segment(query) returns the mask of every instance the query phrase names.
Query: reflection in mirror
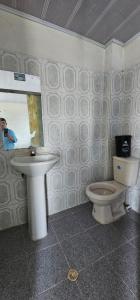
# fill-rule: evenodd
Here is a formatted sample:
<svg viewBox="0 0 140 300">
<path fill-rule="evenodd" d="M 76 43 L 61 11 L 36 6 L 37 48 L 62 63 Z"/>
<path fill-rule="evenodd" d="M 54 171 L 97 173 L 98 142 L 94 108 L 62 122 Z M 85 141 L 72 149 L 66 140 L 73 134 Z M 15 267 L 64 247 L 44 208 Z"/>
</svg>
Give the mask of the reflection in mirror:
<svg viewBox="0 0 140 300">
<path fill-rule="evenodd" d="M 41 100 L 41 95 L 35 94 L 26 94 L 14 92 L 11 93 L 7 92 L 0 92 L 0 148 L 6 150 L 22 148 L 27 148 L 31 146 L 43 146 L 43 130 L 42 121 Z"/>
</svg>

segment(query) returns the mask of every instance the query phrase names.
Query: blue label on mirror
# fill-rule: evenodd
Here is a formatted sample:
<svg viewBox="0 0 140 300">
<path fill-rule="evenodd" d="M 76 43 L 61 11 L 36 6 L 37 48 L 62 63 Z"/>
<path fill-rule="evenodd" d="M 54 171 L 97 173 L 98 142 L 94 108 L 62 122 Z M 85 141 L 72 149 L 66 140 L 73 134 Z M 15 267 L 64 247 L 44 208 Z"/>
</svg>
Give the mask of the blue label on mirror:
<svg viewBox="0 0 140 300">
<path fill-rule="evenodd" d="M 19 73 L 15 72 L 14 75 L 14 80 L 23 81 L 27 80 L 25 78 L 25 74 L 21 73 Z"/>
</svg>

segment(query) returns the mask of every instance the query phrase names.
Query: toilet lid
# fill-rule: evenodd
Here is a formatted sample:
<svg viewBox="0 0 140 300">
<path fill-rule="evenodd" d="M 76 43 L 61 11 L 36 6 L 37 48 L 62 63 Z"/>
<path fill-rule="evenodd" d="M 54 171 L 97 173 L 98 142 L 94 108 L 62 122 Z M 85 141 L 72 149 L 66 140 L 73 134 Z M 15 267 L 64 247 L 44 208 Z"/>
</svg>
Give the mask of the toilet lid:
<svg viewBox="0 0 140 300">
<path fill-rule="evenodd" d="M 115 192 L 106 188 L 94 188 L 96 189 L 92 188 L 91 187 L 91 191 L 95 193 L 95 194 L 102 195 L 109 195 L 114 193 Z"/>
</svg>

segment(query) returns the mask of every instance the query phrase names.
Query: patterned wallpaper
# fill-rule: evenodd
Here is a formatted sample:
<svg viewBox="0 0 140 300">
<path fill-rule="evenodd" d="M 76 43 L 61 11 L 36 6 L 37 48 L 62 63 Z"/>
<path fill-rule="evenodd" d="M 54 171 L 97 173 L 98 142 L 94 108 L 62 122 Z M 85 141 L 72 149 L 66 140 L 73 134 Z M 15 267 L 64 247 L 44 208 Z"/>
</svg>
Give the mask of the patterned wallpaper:
<svg viewBox="0 0 140 300">
<path fill-rule="evenodd" d="M 114 135 L 130 134 L 132 137 L 132 156 L 140 159 L 140 64 L 134 66 L 130 69 L 120 72 L 112 72 L 107 76 L 110 76 L 110 97 L 108 97 L 109 101 L 110 112 L 109 113 L 110 117 L 109 124 L 110 129 L 111 149 L 111 153 L 113 154 L 115 153 L 114 140 Z M 140 212 L 140 173 L 138 176 L 137 183 L 135 187 L 128 188 L 126 192 L 126 200 L 131 206 L 135 211 Z"/>
<path fill-rule="evenodd" d="M 44 139 L 47 150 L 60 154 L 60 160 L 51 171 L 47 174 L 48 202 L 48 214 L 54 213 L 87 201 L 85 194 L 85 189 L 87 184 L 93 181 L 112 179 L 112 155 L 115 154 L 114 140 L 114 136 L 120 134 L 132 134 L 132 154 L 140 159 L 140 66 L 138 65 L 131 69 L 124 72 L 117 72 L 103 73 L 64 64 L 47 60 L 31 57 L 18 53 L 13 53 L 2 50 L 0 52 L 0 69 L 22 72 L 40 76 L 41 80 L 42 96 L 42 106 L 44 130 Z M 0 150 L 0 229 L 2 229 L 27 222 L 27 206 L 26 183 L 24 178 L 10 167 L 9 161 L 14 151 L 10 152 L 5 152 Z M 129 188 L 126 193 L 127 199 L 134 209 L 140 212 L 140 177 L 137 184 L 134 188 Z M 27 150 L 14 150 L 22 152 Z"/>
<path fill-rule="evenodd" d="M 22 72 L 35 75 L 39 75 L 41 79 L 43 120 L 45 145 L 49 151 L 55 152 L 60 154 L 60 160 L 54 168 L 49 172 L 47 177 L 48 199 L 48 214 L 54 213 L 87 201 L 85 194 L 85 188 L 87 184 L 94 180 L 102 180 L 107 178 L 107 160 L 108 138 L 108 131 L 106 119 L 107 115 L 107 102 L 105 97 L 103 97 L 104 91 L 104 76 L 101 72 L 96 72 L 78 67 L 27 56 L 19 53 L 13 53 L 2 50 L 0 52 L 0 69 Z M 0 167 L 1 171 L 0 180 L 0 229 L 2 229 L 26 222 L 27 218 L 27 206 L 26 185 L 25 180 L 15 171 L 11 169 L 9 161 L 14 152 L 0 152 Z"/>
<path fill-rule="evenodd" d="M 0 154 L 0 229 L 4 229 L 16 225 L 24 223 L 27 219 L 26 188 L 25 179 L 18 173 L 12 168 L 11 167 L 9 162 L 11 157 L 14 155 L 14 151 L 2 151 L 1 149 Z"/>
</svg>

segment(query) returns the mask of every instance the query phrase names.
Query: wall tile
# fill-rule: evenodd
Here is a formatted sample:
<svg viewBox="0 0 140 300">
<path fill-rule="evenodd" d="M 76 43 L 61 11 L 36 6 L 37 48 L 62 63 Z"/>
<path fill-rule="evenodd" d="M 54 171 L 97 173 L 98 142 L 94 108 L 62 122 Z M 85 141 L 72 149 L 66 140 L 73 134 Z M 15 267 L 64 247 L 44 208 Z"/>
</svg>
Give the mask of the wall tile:
<svg viewBox="0 0 140 300">
<path fill-rule="evenodd" d="M 136 67 L 136 88 L 140 89 L 140 66 L 139 63 Z"/>
<path fill-rule="evenodd" d="M 0 230 L 8 228 L 12 226 L 13 225 L 12 222 L 12 218 L 10 210 L 6 209 L 2 211 L 0 209 Z"/>
<path fill-rule="evenodd" d="M 19 179 L 14 183 L 14 187 L 15 199 L 17 202 L 21 201 L 25 202 L 25 199 L 27 199 L 27 192 L 25 182 L 23 180 L 19 180 Z"/>
<path fill-rule="evenodd" d="M 103 92 L 104 86 L 104 77 L 103 73 L 96 73 L 98 74 L 94 74 L 93 77 L 92 83 L 93 93 L 97 94 L 101 94 Z"/>
<path fill-rule="evenodd" d="M 2 67 L 4 70 L 11 71 L 19 72 L 20 70 L 20 63 L 18 58 L 16 54 L 10 53 L 5 53 L 7 52 L 3 53 L 2 58 Z"/>
<path fill-rule="evenodd" d="M 47 113 L 48 116 L 51 117 L 56 118 L 60 117 L 61 109 L 60 105 L 61 101 L 60 96 L 58 94 L 48 93 L 46 97 Z"/>
<path fill-rule="evenodd" d="M 70 189 L 70 190 L 75 188 L 76 186 L 77 188 L 77 170 L 75 169 L 66 169 L 65 174 L 65 187 L 66 189 Z"/>
<path fill-rule="evenodd" d="M 88 140 L 90 133 L 90 125 L 88 123 L 82 122 L 81 121 L 79 128 L 79 137 L 81 142 L 86 142 Z"/>
<path fill-rule="evenodd" d="M 49 62 L 45 67 L 45 68 L 46 84 L 47 88 L 54 89 L 58 89 L 60 85 L 60 74 L 58 65 L 54 63 Z"/>
<path fill-rule="evenodd" d="M 95 98 L 94 103 L 93 101 L 93 105 L 94 117 L 96 118 L 100 118 L 102 114 L 102 104 L 100 100 L 100 99 Z"/>
<path fill-rule="evenodd" d="M 79 149 L 79 160 L 80 164 L 85 164 L 89 162 L 90 162 L 90 151 L 89 147 L 83 146 L 82 145 Z"/>
<path fill-rule="evenodd" d="M 73 207 L 79 204 L 79 198 L 78 191 L 72 191 L 74 190 L 70 191 L 67 191 L 67 206 L 68 208 Z"/>
<path fill-rule="evenodd" d="M 88 98 L 86 97 L 80 97 L 79 102 L 79 106 L 78 104 L 80 116 L 82 118 L 86 118 L 90 116 L 90 102 Z"/>
<path fill-rule="evenodd" d="M 67 207 L 68 209 L 67 204 L 67 197 L 66 192 L 62 191 L 64 192 L 58 192 L 58 190 L 56 194 L 56 192 L 48 191 L 48 200 L 49 198 L 48 205 L 48 212 L 50 215 L 50 212 L 56 213 L 60 211 L 65 210 Z"/>
<path fill-rule="evenodd" d="M 71 91 L 75 89 L 76 85 L 76 76 L 75 69 L 73 67 L 69 66 L 65 66 L 63 72 L 63 84 L 64 88 L 68 91 Z"/>
<path fill-rule="evenodd" d="M 65 122 L 64 125 L 64 139 L 65 143 L 67 143 L 69 145 L 74 143 L 74 141 L 75 143 L 78 137 L 77 134 L 77 126 L 75 122 Z"/>
<path fill-rule="evenodd" d="M 78 85 L 80 92 L 85 93 L 87 93 L 89 90 L 89 73 L 87 71 L 83 70 L 81 72 L 80 70 L 78 76 L 79 78 Z"/>
<path fill-rule="evenodd" d="M 61 127 L 59 123 L 57 122 L 50 122 L 48 125 L 48 137 L 50 144 L 54 144 L 54 145 L 58 144 L 58 146 L 61 142 Z"/>
<path fill-rule="evenodd" d="M 129 70 L 124 72 L 123 83 L 123 87 L 125 92 L 130 92 L 130 91 L 132 92 L 134 88 L 134 77 L 135 75 L 133 70 Z"/>
<path fill-rule="evenodd" d="M 65 152 L 65 164 L 68 166 L 72 166 L 73 164 L 73 166 L 77 164 L 78 162 L 78 158 L 79 158 L 77 149 L 75 148 L 68 148 L 70 149 L 66 149 Z"/>
<path fill-rule="evenodd" d="M 1 152 L 0 155 L 0 171 L 1 169 L 0 174 L 0 180 L 5 177 L 7 176 L 7 169 L 6 160 L 3 152 Z"/>
<path fill-rule="evenodd" d="M 10 189 L 10 186 L 8 182 L 4 181 L 2 182 L 0 182 L 0 206 L 2 206 L 4 204 L 9 204 L 7 203 L 11 201 Z"/>
<path fill-rule="evenodd" d="M 122 99 L 121 108 L 120 115 L 122 115 L 122 116 L 131 118 L 131 117 L 133 113 L 133 100 L 132 96 L 128 94 L 127 96 L 125 95 Z"/>
<path fill-rule="evenodd" d="M 120 122 L 118 121 L 114 122 L 111 122 L 110 126 L 111 124 L 111 137 L 113 140 L 116 135 L 121 135 L 122 133 L 122 129 L 120 125 Z"/>
<path fill-rule="evenodd" d="M 76 100 L 74 95 L 68 95 L 64 97 L 64 112 L 65 116 L 69 118 L 74 118 L 72 117 L 76 116 Z"/>
<path fill-rule="evenodd" d="M 113 99 L 112 106 L 112 115 L 115 117 L 119 117 L 120 115 L 120 111 L 121 113 L 120 108 L 120 99 L 118 98 L 113 98 L 112 101 Z"/>
<path fill-rule="evenodd" d="M 35 75 L 41 76 L 42 94 L 42 103 L 44 124 L 45 144 L 50 152 L 60 153 L 60 160 L 47 175 L 48 195 L 48 213 L 51 214 L 84 202 L 88 200 L 85 194 L 86 184 L 96 181 L 112 179 L 112 156 L 115 152 L 114 136 L 122 134 L 131 134 L 134 136 L 133 141 L 133 148 L 132 152 L 136 157 L 140 157 L 140 128 L 139 124 L 140 112 L 139 98 L 140 80 L 140 64 L 124 72 L 109 72 L 103 73 L 85 69 L 81 69 L 76 66 L 71 66 L 51 61 L 24 55 L 20 53 L 10 53 L 1 49 L 0 52 L 0 65 L 2 69 L 16 71 L 20 71 Z M 27 222 L 27 198 L 25 184 L 21 177 L 22 176 L 10 167 L 9 161 L 13 153 L 6 153 L 0 150 L 0 166 L 1 170 L 0 179 L 0 193 L 1 197 L 0 212 L 0 229 L 2 229 Z M 139 194 L 131 189 L 131 195 L 133 198 L 133 207 L 140 211 L 139 198 Z M 137 190 L 140 190 L 138 181 Z"/>
<path fill-rule="evenodd" d="M 118 94 L 120 94 L 122 90 L 122 83 L 123 85 L 122 78 L 122 72 L 113 72 L 112 76 L 112 80 L 111 91 L 113 95 Z"/>
<path fill-rule="evenodd" d="M 24 64 L 25 72 L 26 74 L 30 74 L 36 76 L 40 76 L 40 71 L 41 73 L 40 69 L 41 67 L 38 61 L 38 60 L 31 58 L 27 58 L 24 60 Z"/>
<path fill-rule="evenodd" d="M 138 121 L 137 120 L 134 124 L 134 128 L 133 126 L 134 130 L 133 132 L 135 140 L 139 142 L 140 142 L 140 122 Z"/>
<path fill-rule="evenodd" d="M 86 167 L 81 167 L 79 170 L 79 184 L 81 185 L 85 185 L 90 183 L 91 177 L 91 168 L 88 166 L 84 166 Z"/>
<path fill-rule="evenodd" d="M 58 171 L 56 170 L 55 172 L 51 172 L 51 176 L 50 174 L 48 182 L 49 180 L 48 185 L 48 186 L 50 190 L 59 191 L 63 189 L 63 174 L 60 170 Z"/>
</svg>

